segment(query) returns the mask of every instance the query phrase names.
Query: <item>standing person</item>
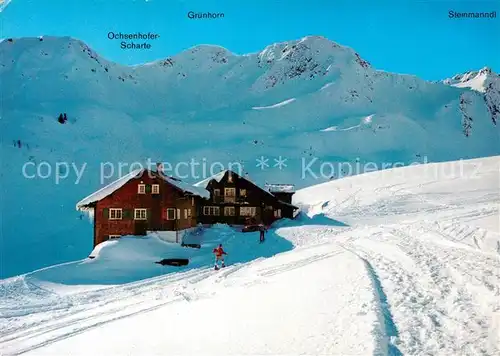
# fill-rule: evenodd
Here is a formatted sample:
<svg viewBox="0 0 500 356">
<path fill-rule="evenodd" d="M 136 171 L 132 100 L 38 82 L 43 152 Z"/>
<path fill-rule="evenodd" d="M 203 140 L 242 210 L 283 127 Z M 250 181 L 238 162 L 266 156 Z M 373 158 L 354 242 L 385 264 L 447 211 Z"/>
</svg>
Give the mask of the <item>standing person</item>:
<svg viewBox="0 0 500 356">
<path fill-rule="evenodd" d="M 259 225 L 260 239 L 260 243 L 263 243 L 265 240 L 265 232 L 266 230 L 264 225 L 262 224 Z"/>
<path fill-rule="evenodd" d="M 225 255 L 227 255 L 222 246 L 222 244 L 219 244 L 219 246 L 213 250 L 213 252 L 215 256 L 215 262 L 214 269 L 217 270 L 219 269 L 219 261 L 221 261 L 221 267 L 223 268 L 225 267 L 224 256 Z"/>
</svg>

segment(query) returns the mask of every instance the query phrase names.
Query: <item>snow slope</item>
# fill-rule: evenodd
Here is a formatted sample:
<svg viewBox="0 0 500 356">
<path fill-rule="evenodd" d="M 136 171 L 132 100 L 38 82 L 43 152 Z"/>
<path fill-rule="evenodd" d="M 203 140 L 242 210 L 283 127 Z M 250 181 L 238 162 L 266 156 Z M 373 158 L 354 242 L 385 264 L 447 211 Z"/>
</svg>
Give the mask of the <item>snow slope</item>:
<svg viewBox="0 0 500 356">
<path fill-rule="evenodd" d="M 417 160 L 442 161 L 500 154 L 499 131 L 481 93 L 440 83 L 430 83 L 416 77 L 376 71 L 352 49 L 318 36 L 269 45 L 259 53 L 238 55 L 218 46 L 200 45 L 154 63 L 129 67 L 110 62 L 80 41 L 67 37 L 47 37 L 3 40 L 0 45 L 0 80 L 5 90 L 1 99 L 1 171 L 2 259 L 0 279 L 45 266 L 87 257 L 92 245 L 92 226 L 73 208 L 76 202 L 138 166 L 129 167 L 135 162 L 165 161 L 175 166 L 177 162 L 188 162 L 192 159 L 207 166 L 219 161 L 227 169 L 229 163 L 240 163 L 256 183 L 291 183 L 300 188 L 340 175 L 338 171 L 320 175 L 321 163 L 408 163 Z M 194 174 L 181 165 L 178 173 L 192 183 L 219 172 L 220 164 L 204 171 L 200 163 Z M 52 173 L 47 179 L 23 177 L 24 163 L 41 165 L 40 173 L 45 176 L 49 167 Z M 270 166 L 264 170 L 256 166 L 256 158 L 268 157 Z M 273 159 L 281 156 L 287 160 L 283 170 L 273 166 Z M 313 174 L 302 175 L 302 167 L 314 159 Z M 114 172 L 105 164 L 106 179 L 101 179 L 101 163 L 114 164 Z M 67 113 L 68 121 L 62 125 L 56 120 L 60 113 Z M 35 166 L 28 166 L 27 175 L 36 175 Z M 68 178 L 56 180 L 56 172 Z M 118 163 L 125 163 L 125 168 L 119 172 Z M 359 125 L 368 116 L 372 120 Z"/>
<path fill-rule="evenodd" d="M 7 355 L 101 354 L 124 355 L 163 354 L 191 355 L 222 354 L 232 355 L 259 354 L 495 355 L 499 353 L 500 233 L 498 223 L 500 196 L 500 157 L 398 168 L 333 181 L 298 191 L 296 202 L 308 211 L 296 221 L 281 221 L 270 232 L 265 243 L 259 246 L 256 233 L 241 234 L 221 225 L 206 231 L 209 246 L 223 240 L 230 257 L 235 253 L 243 259 L 217 272 L 201 265 L 211 263 L 208 258 L 193 268 L 123 284 L 111 285 L 76 284 L 48 279 L 43 270 L 1 281 L 0 317 L 0 349 Z M 131 239 L 107 243 L 93 263 L 100 268 L 100 277 L 115 276 L 118 269 L 128 270 L 117 257 L 126 255 L 129 262 L 142 260 L 129 255 L 125 246 L 133 241 L 135 251 L 141 251 L 153 258 L 161 242 L 153 239 L 145 241 Z M 54 276 L 64 276 L 75 263 L 51 268 Z M 99 258 L 112 257 L 116 270 L 110 270 Z M 112 244 L 123 247 L 118 254 L 111 253 Z M 257 257 L 269 249 L 275 249 L 266 259 Z M 151 271 L 162 268 L 150 263 Z M 284 241 L 295 245 L 291 251 Z"/>
<path fill-rule="evenodd" d="M 71 299 L 74 304 L 58 305 L 68 310 L 43 312 L 47 318 L 58 314 L 58 318 L 20 328 L 8 325 L 1 344 L 5 354 L 15 354 L 30 350 L 35 354 L 161 354 L 241 354 L 242 350 L 254 354 L 307 352 L 313 350 L 326 354 L 336 351 L 345 352 L 354 351 L 361 354 L 373 352 L 375 341 L 372 331 L 375 327 L 375 317 L 370 281 L 366 278 L 363 264 L 339 248 L 337 262 L 351 268 L 351 274 L 322 275 L 318 272 L 333 267 L 326 254 L 333 255 L 332 250 L 317 248 L 302 252 L 302 256 L 283 256 L 274 261 L 257 262 L 251 267 L 231 266 L 215 274 L 210 268 L 169 278 L 153 279 L 142 283 L 113 288 L 113 296 L 102 290 L 78 294 L 62 299 Z M 82 340 L 87 346 L 76 344 L 68 345 L 73 339 L 69 336 L 81 334 L 86 337 L 97 331 L 105 340 L 90 343 Z M 295 269 L 294 265 L 303 265 L 315 259 L 324 260 L 312 266 Z M 109 333 L 102 329 L 102 324 L 114 331 Z M 108 324 L 121 319 L 121 326 Z M 42 347 L 52 343 L 48 349 Z M 318 284 L 323 286 L 316 290 Z M 54 342 L 64 340 L 59 344 Z"/>
</svg>

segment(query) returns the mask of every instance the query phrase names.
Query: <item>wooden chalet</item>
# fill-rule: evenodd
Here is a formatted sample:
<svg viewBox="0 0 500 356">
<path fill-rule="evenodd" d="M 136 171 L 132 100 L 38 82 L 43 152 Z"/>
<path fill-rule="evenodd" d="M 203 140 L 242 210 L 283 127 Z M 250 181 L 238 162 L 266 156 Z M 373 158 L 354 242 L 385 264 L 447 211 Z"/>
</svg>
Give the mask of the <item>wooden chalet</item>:
<svg viewBox="0 0 500 356">
<path fill-rule="evenodd" d="M 294 213 L 299 208 L 293 205 L 292 204 L 292 197 L 295 192 L 295 188 L 293 184 L 266 184 L 265 189 L 275 196 L 283 205 L 282 210 L 282 216 L 290 219 L 294 217 Z"/>
<path fill-rule="evenodd" d="M 281 218 L 293 218 L 294 212 L 297 208 L 290 203 L 294 191 L 282 189 L 278 191 L 272 187 L 265 189 L 259 187 L 248 179 L 244 178 L 232 171 L 226 170 L 193 185 L 185 183 L 162 172 L 161 166 L 155 171 L 143 169 L 134 171 L 99 190 L 77 203 L 77 210 L 90 210 L 94 217 L 94 247 L 104 241 L 126 235 L 145 235 L 149 232 L 174 231 L 176 237 L 175 242 L 179 242 L 178 232 L 187 230 L 200 224 L 226 223 L 232 225 L 243 225 L 251 223 L 261 223 L 268 225 Z"/>
<path fill-rule="evenodd" d="M 285 191 L 277 195 L 268 190 L 261 188 L 249 180 L 230 170 L 224 170 L 219 173 L 193 185 L 196 187 L 206 189 L 210 194 L 210 200 L 204 199 L 200 201 L 201 206 L 198 221 L 204 224 L 223 223 L 234 225 L 242 225 L 250 223 L 261 223 L 268 225 L 277 220 L 283 218 L 293 218 L 294 212 L 298 208 L 292 205 L 291 202 L 293 191 Z"/>
<path fill-rule="evenodd" d="M 175 178 L 164 175 L 160 170 L 156 171 L 141 169 L 132 172 L 85 198 L 77 204 L 77 210 L 91 210 L 94 217 L 94 247 L 98 244 L 109 239 L 127 235 L 146 235 L 148 231 L 177 231 L 187 229 L 197 225 L 199 200 L 210 197 L 207 191 L 182 182 Z"/>
</svg>

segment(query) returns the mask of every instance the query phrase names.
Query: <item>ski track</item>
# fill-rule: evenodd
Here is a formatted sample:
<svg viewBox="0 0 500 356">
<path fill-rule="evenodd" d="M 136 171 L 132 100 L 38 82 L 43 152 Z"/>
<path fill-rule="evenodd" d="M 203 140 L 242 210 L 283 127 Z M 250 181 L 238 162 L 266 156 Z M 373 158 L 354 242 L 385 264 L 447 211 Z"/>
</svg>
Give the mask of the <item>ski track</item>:
<svg viewBox="0 0 500 356">
<path fill-rule="evenodd" d="M 11 344 L 15 344 L 21 341 L 32 341 L 30 346 L 10 354 L 15 355 L 38 348 L 109 322 L 156 309 L 167 304 L 186 298 L 178 290 L 181 284 L 196 283 L 213 276 L 213 270 L 211 269 L 195 270 L 176 276 L 166 276 L 154 277 L 149 280 L 131 283 L 121 286 L 101 289 L 97 291 L 85 292 L 76 296 L 62 297 L 58 300 L 63 306 L 51 306 L 40 313 L 62 309 L 66 312 L 54 319 L 54 315 L 50 314 L 47 319 L 43 319 L 31 324 L 23 323 L 12 328 L 5 328 L 0 339 L 0 349 L 6 348 Z M 151 305 L 145 296 L 150 296 L 156 299 L 168 299 Z M 169 297 L 165 290 L 165 284 L 172 288 L 171 292 L 173 296 Z M 78 305 L 77 311 L 67 307 L 67 305 Z M 43 336 L 43 341 L 38 342 L 36 338 Z M 130 308 L 137 308 L 132 312 L 125 312 Z M 124 305 L 123 300 L 133 301 Z M 37 305 L 33 310 L 39 312 Z M 55 335 L 47 337 L 50 332 Z M 117 307 L 110 307 L 115 303 Z M 7 314 L 3 310 L 2 315 Z"/>
<path fill-rule="evenodd" d="M 499 351 L 494 331 L 488 330 L 487 314 L 500 296 L 500 264 L 496 255 L 482 252 L 479 248 L 461 242 L 465 240 L 482 240 L 486 232 L 478 228 L 456 223 L 443 226 L 427 222 L 407 225 L 404 230 L 396 225 L 339 229 L 335 227 L 318 225 L 298 228 L 284 228 L 285 234 L 300 242 L 307 234 L 316 236 L 312 244 L 296 248 L 312 252 L 276 266 L 266 267 L 265 259 L 228 266 L 218 271 L 211 268 L 197 269 L 172 275 L 160 276 L 141 281 L 64 296 L 60 296 L 29 281 L 25 281 L 27 288 L 39 297 L 52 296 L 43 303 L 37 302 L 28 309 L 29 299 L 22 300 L 20 305 L 3 306 L 0 310 L 2 317 L 13 319 L 12 325 L 6 324 L 0 339 L 0 348 L 7 350 L 7 355 L 18 355 L 73 336 L 114 321 L 158 309 L 168 304 L 214 296 L 201 286 L 205 283 L 225 283 L 236 286 L 239 279 L 246 285 L 323 260 L 345 253 L 353 254 L 364 263 L 367 275 L 373 286 L 374 303 L 379 321 L 372 331 L 377 341 L 375 355 L 433 355 L 437 354 L 492 355 Z M 26 315 L 40 317 L 18 323 L 17 319 Z M 256 273 L 249 275 L 245 267 L 256 268 Z M 491 266 L 497 266 L 497 273 L 492 272 Z M 500 312 L 500 307 L 497 302 L 495 312 Z"/>
<path fill-rule="evenodd" d="M 379 309 L 379 321 L 380 325 L 379 336 L 379 345 L 380 349 L 375 351 L 381 354 L 395 356 L 402 355 L 398 347 L 395 345 L 393 340 L 400 335 L 396 326 L 387 300 L 387 296 L 383 288 L 379 277 L 370 262 L 364 258 L 359 257 L 365 264 L 369 276 L 372 282 L 374 289 L 374 294 L 377 300 L 377 304 Z"/>
<path fill-rule="evenodd" d="M 390 309 L 385 309 L 386 321 L 404 323 L 405 327 L 401 330 L 397 344 L 403 345 L 403 353 L 412 355 L 421 354 L 492 355 L 498 352 L 498 340 L 484 321 L 488 316 L 488 310 L 495 305 L 495 299 L 500 295 L 498 288 L 500 277 L 487 272 L 485 277 L 481 271 L 489 271 L 493 265 L 500 267 L 495 256 L 484 255 L 480 260 L 474 257 L 475 252 L 457 248 L 448 248 L 444 251 L 438 249 L 432 250 L 412 235 L 400 229 L 392 228 L 383 231 L 379 236 L 385 236 L 384 241 L 390 241 L 398 248 L 400 253 L 411 258 L 417 269 L 413 271 L 396 259 L 385 256 L 381 248 L 374 250 L 366 247 L 361 240 L 354 240 L 346 245 L 365 259 L 374 280 L 383 308 L 388 297 L 394 311 L 394 318 L 389 317 Z M 480 302 L 478 296 L 483 298 L 488 291 L 491 305 L 487 306 Z M 392 327 L 387 328 L 387 337 L 398 336 L 397 333 L 390 334 Z M 464 288 L 473 283 L 479 292 L 472 293 L 473 288 Z M 486 308 L 481 312 L 481 304 Z M 445 252 L 436 254 L 435 250 Z M 468 279 L 465 284 L 463 279 Z"/>
<path fill-rule="evenodd" d="M 116 311 L 123 310 L 123 306 L 117 309 L 112 312 L 103 314 L 99 312 L 99 316 L 108 315 L 113 316 L 101 321 L 97 321 L 101 318 L 96 318 L 96 320 L 86 319 L 73 321 L 52 329 L 46 330 L 42 329 L 39 333 L 32 335 L 26 335 L 25 338 L 15 338 L 16 342 L 23 341 L 41 336 L 43 336 L 43 341 L 33 343 L 28 347 L 21 348 L 11 353 L 5 355 L 17 355 L 43 347 L 55 342 L 66 339 L 89 330 L 100 326 L 110 322 L 119 320 L 124 318 L 151 311 L 180 300 L 178 297 L 177 299 L 171 300 L 130 313 L 119 315 L 119 313 L 113 313 Z M 63 330 L 56 336 L 47 336 L 51 331 Z M 86 326 L 82 326 L 85 322 L 91 320 L 90 324 Z M 143 303 L 135 303 L 139 305 Z M 130 308 L 130 305 L 125 306 Z"/>
<path fill-rule="evenodd" d="M 334 252 L 315 255 L 307 258 L 296 260 L 296 261 L 284 264 L 278 267 L 270 268 L 261 270 L 260 275 L 263 276 L 271 276 L 275 275 L 302 267 L 307 265 L 313 262 L 315 262 L 329 258 L 333 257 L 344 252 L 340 251 L 336 251 Z"/>
<path fill-rule="evenodd" d="M 379 321 L 375 327 L 373 332 L 376 337 L 378 343 L 374 353 L 376 355 L 381 355 L 400 356 L 402 353 L 394 342 L 399 335 L 399 333 L 393 318 L 387 296 L 381 283 L 380 278 L 370 262 L 359 254 L 354 250 L 345 246 L 355 239 L 351 238 L 342 243 L 338 244 L 341 248 L 359 258 L 364 264 L 369 278 L 372 284 L 375 303 L 378 309 L 377 313 Z"/>
<path fill-rule="evenodd" d="M 477 293 L 483 295 L 488 290 L 491 303 L 500 295 L 498 284 L 499 276 L 481 272 L 498 262 L 497 256 L 485 254 L 459 242 L 477 233 L 480 229 L 454 225 L 444 228 L 427 224 L 410 225 L 404 230 L 391 226 L 380 226 L 376 232 L 371 229 L 344 229 L 342 234 L 334 228 L 327 226 L 314 226 L 317 243 L 303 248 L 313 251 L 312 255 L 271 267 L 258 267 L 259 260 L 249 264 L 236 264 L 215 272 L 210 268 L 198 269 L 173 275 L 154 277 L 148 280 L 61 297 L 28 281 L 28 287 L 36 293 L 55 296 L 44 305 L 35 305 L 30 311 L 37 313 L 47 313 L 47 317 L 32 323 L 24 323 L 5 328 L 0 339 L 0 348 L 8 350 L 13 345 L 13 351 L 7 354 L 16 355 L 48 345 L 114 321 L 160 308 L 168 304 L 184 300 L 189 302 L 204 296 L 198 293 L 196 286 L 201 283 L 222 283 L 248 266 L 258 266 L 257 275 L 250 278 L 270 277 L 345 253 L 351 253 L 356 256 L 365 264 L 367 276 L 372 282 L 375 303 L 379 317 L 379 325 L 374 326 L 374 334 L 378 342 L 375 355 L 428 354 L 490 355 L 498 351 L 485 323 Z M 424 232 L 431 233 L 455 245 L 444 250 L 431 248 L 427 239 L 425 243 L 414 237 Z M 404 259 L 386 254 L 383 247 L 374 248 L 367 243 L 390 243 L 399 254 L 406 256 L 408 263 L 403 263 Z M 1 308 L 2 316 L 23 316 L 15 311 L 24 309 L 24 305 Z M 476 295 L 473 288 L 464 289 L 463 279 L 477 287 Z M 323 248 L 331 245 L 331 252 L 315 252 L 313 248 Z M 299 237 L 303 232 L 299 229 L 292 233 Z M 481 253 L 482 260 L 473 257 Z M 246 285 L 253 281 L 245 278 Z M 441 247 L 439 239 L 434 245 Z M 23 344 L 21 348 L 14 347 L 19 343 Z M 55 320 L 53 312 L 58 312 Z"/>
<path fill-rule="evenodd" d="M 12 327 L 7 326 L 3 331 L 0 340 L 0 349 L 7 350 L 5 355 L 17 355 L 43 347 L 117 320 L 152 311 L 172 303 L 183 301 L 190 302 L 201 297 L 211 297 L 211 294 L 204 295 L 199 293 L 196 286 L 202 287 L 202 283 L 222 283 L 248 265 L 247 262 L 226 267 L 216 272 L 211 268 L 197 269 L 177 275 L 158 276 L 147 280 L 80 293 L 76 295 L 62 296 L 47 301 L 47 305 L 37 305 L 28 311 L 22 306 L 2 308 L 2 317 L 10 317 L 15 319 Z M 249 285 L 261 277 L 271 277 L 277 274 L 287 272 L 314 262 L 333 257 L 342 252 L 337 250 L 331 253 L 315 253 L 311 256 L 306 258 L 293 260 L 276 268 L 263 268 L 259 269 L 256 276 L 245 278 L 245 285 Z M 28 321 L 17 324 L 16 320 L 18 316 L 26 316 L 30 311 L 34 315 L 47 313 L 47 317 L 39 319 L 32 323 Z M 24 315 L 16 315 L 16 310 L 25 310 Z M 305 249 L 313 249 L 326 243 L 310 246 Z M 52 312 L 64 311 L 55 316 Z M 259 261 L 253 261 L 253 266 L 258 265 Z M 77 305 L 77 310 L 70 306 Z"/>
</svg>

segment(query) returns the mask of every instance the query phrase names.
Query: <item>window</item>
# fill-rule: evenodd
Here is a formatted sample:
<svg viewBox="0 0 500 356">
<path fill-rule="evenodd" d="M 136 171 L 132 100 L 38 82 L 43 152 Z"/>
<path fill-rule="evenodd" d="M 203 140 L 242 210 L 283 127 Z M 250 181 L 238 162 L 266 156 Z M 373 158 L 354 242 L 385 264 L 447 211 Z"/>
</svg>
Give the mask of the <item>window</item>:
<svg viewBox="0 0 500 356">
<path fill-rule="evenodd" d="M 229 203 L 234 203 L 235 201 L 235 195 L 236 189 L 234 188 L 225 188 L 225 191 L 224 202 Z"/>
<path fill-rule="evenodd" d="M 191 214 L 191 210 L 189 207 L 188 212 L 188 217 L 189 217 L 193 216 Z"/>
<path fill-rule="evenodd" d="M 265 205 L 265 210 L 273 210 L 273 206 L 268 206 L 270 205 L 266 206 Z"/>
<path fill-rule="evenodd" d="M 235 216 L 235 207 L 224 207 L 224 215 L 227 216 Z"/>
<path fill-rule="evenodd" d="M 246 197 L 247 195 L 247 190 L 245 189 L 240 189 L 239 192 L 240 192 L 240 196 L 242 197 Z"/>
<path fill-rule="evenodd" d="M 120 235 L 109 235 L 109 239 L 114 239 L 119 238 L 122 236 Z"/>
<path fill-rule="evenodd" d="M 243 216 L 256 216 L 256 207 L 240 207 L 240 215 Z"/>
<path fill-rule="evenodd" d="M 175 215 L 176 217 L 175 211 L 177 211 L 173 208 L 167 208 L 167 212 L 166 216 L 167 220 L 175 220 Z"/>
<path fill-rule="evenodd" d="M 227 181 L 230 183 L 234 182 L 233 181 L 232 173 L 230 170 L 228 173 L 228 177 Z"/>
<path fill-rule="evenodd" d="M 181 216 L 180 209 L 177 209 L 176 213 L 176 217 L 179 221 L 181 218 Z"/>
<path fill-rule="evenodd" d="M 159 194 L 159 184 L 153 184 L 152 187 L 152 194 Z"/>
<path fill-rule="evenodd" d="M 110 208 L 109 211 L 109 220 L 121 220 L 122 218 L 122 209 L 120 208 Z"/>
<path fill-rule="evenodd" d="M 213 201 L 214 203 L 218 203 L 220 199 L 220 189 L 214 189 L 213 192 Z"/>
<path fill-rule="evenodd" d="M 279 218 L 281 218 L 281 209 L 276 209 L 274 212 L 274 217 Z"/>
<path fill-rule="evenodd" d="M 137 208 L 139 209 L 134 209 L 134 219 L 137 220 L 146 220 L 147 218 L 147 209 L 143 208 Z"/>
<path fill-rule="evenodd" d="M 219 216 L 220 214 L 220 208 L 216 206 L 205 206 L 204 205 L 203 210 L 204 215 L 208 215 Z"/>
<path fill-rule="evenodd" d="M 138 184 L 138 194 L 145 194 L 146 190 L 146 188 L 145 184 Z"/>
<path fill-rule="evenodd" d="M 184 219 L 188 219 L 188 209 L 184 209 Z"/>
</svg>

